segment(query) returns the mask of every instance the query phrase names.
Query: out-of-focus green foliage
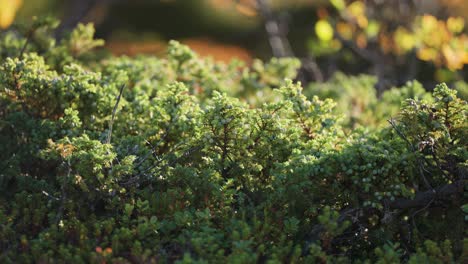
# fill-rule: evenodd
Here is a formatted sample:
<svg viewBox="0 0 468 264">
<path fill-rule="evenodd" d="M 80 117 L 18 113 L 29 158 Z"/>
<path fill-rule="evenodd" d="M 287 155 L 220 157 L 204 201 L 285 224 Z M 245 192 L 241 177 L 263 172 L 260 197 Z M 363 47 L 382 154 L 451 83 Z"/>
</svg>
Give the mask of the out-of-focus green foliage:
<svg viewBox="0 0 468 264">
<path fill-rule="evenodd" d="M 338 103 L 335 109 L 337 114 L 345 114 L 345 124 L 351 127 L 358 125 L 374 127 L 388 124 L 387 120 L 398 113 L 402 103 L 406 99 L 410 98 L 419 100 L 432 101 L 430 93 L 426 92 L 422 85 L 416 81 L 408 82 L 404 87 L 395 87 L 386 91 L 382 94 L 381 98 L 377 98 L 375 87 L 377 81 L 376 77 L 368 75 L 353 76 L 349 77 L 341 73 L 337 73 L 332 79 L 325 83 L 312 83 L 305 92 L 309 96 L 316 95 L 322 98 L 332 98 Z"/>
<path fill-rule="evenodd" d="M 200 58 L 185 46 L 171 41 L 166 57 L 102 57 L 91 50 L 103 42 L 92 39 L 93 27 L 81 25 L 67 38 L 57 43 L 50 35 L 51 21 L 38 20 L 28 38 L 17 31 L 4 32 L 0 39 L 0 263 L 64 262 L 71 263 L 195 263 L 218 262 L 229 263 L 284 262 L 307 263 L 361 263 L 429 262 L 440 263 L 462 262 L 468 251 L 464 228 L 467 202 L 463 192 L 466 184 L 467 152 L 466 102 L 444 84 L 438 85 L 430 96 L 416 82 L 383 95 L 384 103 L 376 102 L 375 97 L 359 98 L 357 90 L 368 91 L 375 80 L 368 76 L 349 78 L 339 75 L 328 85 L 318 85 L 305 89 L 285 78 L 293 78 L 299 64 L 296 59 L 274 59 L 267 63 L 256 61 L 250 69 L 236 62 L 227 65 Z M 391 126 L 370 129 L 349 129 L 354 124 L 379 124 L 392 115 Z M 335 104 L 340 112 L 353 112 L 346 120 L 335 113 Z M 336 100 L 321 98 L 314 94 L 333 96 Z M 398 103 L 405 98 L 401 111 L 397 114 Z M 331 87 L 341 87 L 336 95 Z"/>
</svg>

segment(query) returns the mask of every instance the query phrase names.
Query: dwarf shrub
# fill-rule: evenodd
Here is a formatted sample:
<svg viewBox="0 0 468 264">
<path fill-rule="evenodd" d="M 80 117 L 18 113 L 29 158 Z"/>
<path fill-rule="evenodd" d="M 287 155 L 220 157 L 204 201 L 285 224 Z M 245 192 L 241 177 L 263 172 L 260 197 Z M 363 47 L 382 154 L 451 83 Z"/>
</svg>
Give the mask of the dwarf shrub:
<svg viewBox="0 0 468 264">
<path fill-rule="evenodd" d="M 444 84 L 438 85 L 431 96 L 415 83 L 383 95 L 382 104 L 375 99 L 357 98 L 347 85 L 362 87 L 354 78 L 337 77 L 346 91 L 336 97 L 343 114 L 347 112 L 344 100 L 364 99 L 359 113 L 352 112 L 351 118 L 371 128 L 358 128 L 350 123 L 349 115 L 338 114 L 333 100 L 308 95 L 319 94 L 323 91 L 334 92 L 333 88 L 303 88 L 292 80 L 299 64 L 296 59 L 274 59 L 267 63 L 256 61 L 250 68 L 237 61 L 227 65 L 199 57 L 188 48 L 176 42 L 170 42 L 166 58 L 146 57 L 114 57 L 93 49 L 103 43 L 93 39 L 93 27 L 81 25 L 61 42 L 54 42 L 49 29 L 54 23 L 37 23 L 23 35 L 21 30 L 4 32 L 0 40 L 0 246 L 2 263 L 62 262 L 81 263 L 258 263 L 328 263 L 463 262 L 468 252 L 465 236 L 467 152 L 466 102 Z M 374 120 L 368 120 L 374 110 L 377 114 Z M 384 118 L 390 121 L 382 126 Z"/>
</svg>

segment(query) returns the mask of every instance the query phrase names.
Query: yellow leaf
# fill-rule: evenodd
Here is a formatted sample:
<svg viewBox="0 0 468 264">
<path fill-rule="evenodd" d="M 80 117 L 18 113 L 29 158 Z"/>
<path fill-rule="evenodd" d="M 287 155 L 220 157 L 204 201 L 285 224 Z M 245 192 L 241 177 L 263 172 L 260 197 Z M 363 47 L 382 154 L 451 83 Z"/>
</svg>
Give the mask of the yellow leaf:
<svg viewBox="0 0 468 264">
<path fill-rule="evenodd" d="M 346 4 L 344 0 L 330 0 L 331 3 L 336 9 L 341 11 L 342 10 L 346 7 Z"/>
<path fill-rule="evenodd" d="M 397 45 L 402 52 L 407 52 L 411 50 L 415 47 L 416 43 L 416 40 L 412 33 L 407 30 L 407 29 L 400 27 L 395 31 L 394 36 L 394 38 Z"/>
<path fill-rule="evenodd" d="M 462 54 L 458 54 L 456 53 L 458 52 L 448 45 L 444 45 L 442 48 L 442 53 L 444 57 L 446 64 L 447 68 L 451 70 L 458 70 L 463 68 L 463 58 Z"/>
<path fill-rule="evenodd" d="M 434 33 L 435 30 L 436 32 L 438 25 L 438 21 L 434 16 L 428 15 L 423 15 L 421 19 L 421 25 L 424 33 Z"/>
<path fill-rule="evenodd" d="M 467 64 L 468 66 L 468 52 L 464 52 L 461 56 L 461 60 L 463 64 Z"/>
<path fill-rule="evenodd" d="M 435 60 L 437 57 L 437 51 L 431 48 L 426 47 L 418 50 L 417 55 L 418 58 L 424 61 L 428 61 Z"/>
<path fill-rule="evenodd" d="M 356 17 L 357 23 L 359 26 L 359 27 L 364 29 L 365 28 L 368 26 L 368 20 L 366 16 L 362 15 Z"/>
<path fill-rule="evenodd" d="M 333 29 L 329 22 L 325 20 L 319 20 L 315 25 L 315 30 L 316 34 L 320 40 L 327 42 L 333 39 L 334 30 Z"/>
<path fill-rule="evenodd" d="M 366 8 L 364 3 L 360 1 L 356 1 L 352 3 L 347 8 L 350 13 L 355 17 L 365 16 Z"/>
<path fill-rule="evenodd" d="M 373 37 L 377 36 L 380 30 L 380 26 L 379 22 L 375 21 L 376 20 L 372 20 L 370 21 L 369 21 L 368 25 L 365 30 L 366 33 L 368 37 Z"/>
<path fill-rule="evenodd" d="M 22 4 L 22 0 L 0 0 L 0 28 L 4 29 L 10 26 L 13 21 L 15 17 L 16 13 Z"/>
<path fill-rule="evenodd" d="M 447 27 L 449 31 L 456 34 L 462 32 L 464 28 L 465 24 L 465 22 L 463 18 L 459 17 L 449 17 L 447 21 Z"/>
</svg>

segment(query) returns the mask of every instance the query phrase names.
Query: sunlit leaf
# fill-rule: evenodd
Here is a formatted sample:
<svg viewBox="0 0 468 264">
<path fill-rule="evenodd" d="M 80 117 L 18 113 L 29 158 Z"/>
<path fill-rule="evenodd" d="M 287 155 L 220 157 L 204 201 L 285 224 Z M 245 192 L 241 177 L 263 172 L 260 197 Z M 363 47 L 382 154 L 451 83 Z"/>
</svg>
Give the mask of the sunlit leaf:
<svg viewBox="0 0 468 264">
<path fill-rule="evenodd" d="M 356 17 L 357 23 L 358 24 L 360 28 L 367 28 L 368 24 L 368 20 L 366 16 L 362 15 Z"/>
<path fill-rule="evenodd" d="M 14 20 L 16 13 L 22 4 L 22 0 L 0 0 L 0 28 L 4 29 L 10 26 Z"/>
<path fill-rule="evenodd" d="M 424 32 L 429 33 L 434 33 L 434 29 L 435 31 L 437 28 L 438 21 L 437 20 L 434 16 L 428 15 L 424 15 L 421 19 L 421 25 Z"/>
<path fill-rule="evenodd" d="M 444 57 L 448 69 L 453 70 L 457 70 L 462 69 L 464 65 L 464 60 L 463 51 L 458 51 L 449 45 L 445 44 L 442 48 L 442 53 Z"/>
<path fill-rule="evenodd" d="M 366 8 L 364 3 L 360 1 L 355 1 L 349 5 L 347 9 L 348 9 L 349 13 L 353 15 L 354 17 L 358 17 L 366 15 L 365 14 Z"/>
<path fill-rule="evenodd" d="M 329 41 L 333 39 L 334 30 L 333 29 L 329 22 L 325 20 L 319 20 L 315 25 L 315 30 L 316 34 L 320 40 L 328 42 Z"/>
<path fill-rule="evenodd" d="M 330 2 L 336 9 L 341 11 L 342 10 L 346 7 L 346 4 L 344 0 L 330 0 Z"/>
<path fill-rule="evenodd" d="M 465 22 L 463 18 L 459 17 L 449 17 L 447 21 L 447 27 L 450 32 L 455 33 L 459 33 L 463 31 L 465 24 Z"/>
<path fill-rule="evenodd" d="M 425 47 L 420 49 L 419 49 L 417 53 L 418 58 L 422 60 L 427 61 L 435 60 L 437 56 L 437 50 L 431 48 Z"/>
<path fill-rule="evenodd" d="M 414 35 L 406 29 L 401 27 L 400 27 L 394 32 L 394 37 L 396 44 L 401 51 L 403 52 L 407 52 L 411 50 L 415 47 L 416 43 L 416 40 Z"/>
<path fill-rule="evenodd" d="M 367 36 L 371 38 L 377 36 L 377 33 L 378 35 L 380 29 L 380 25 L 377 21 L 371 20 L 368 24 L 368 25 L 365 30 L 367 35 Z"/>
</svg>

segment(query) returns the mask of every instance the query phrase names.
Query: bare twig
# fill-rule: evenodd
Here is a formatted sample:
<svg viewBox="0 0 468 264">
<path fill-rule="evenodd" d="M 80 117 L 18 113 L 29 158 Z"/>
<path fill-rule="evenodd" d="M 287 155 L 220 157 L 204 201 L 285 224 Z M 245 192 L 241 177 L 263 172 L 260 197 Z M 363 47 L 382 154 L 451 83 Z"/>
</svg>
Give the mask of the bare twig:
<svg viewBox="0 0 468 264">
<path fill-rule="evenodd" d="M 118 105 L 120 101 L 123 91 L 125 87 L 125 84 L 124 84 L 122 85 L 121 85 L 118 97 L 113 109 L 112 114 L 111 120 L 109 125 L 109 129 L 106 142 L 108 144 L 110 144 L 114 120 Z"/>
<path fill-rule="evenodd" d="M 43 190 L 42 193 L 47 197 L 51 199 L 53 199 L 59 201 L 60 199 L 56 197 L 53 196 L 47 192 Z"/>
<path fill-rule="evenodd" d="M 27 35 L 26 40 L 19 54 L 18 58 L 21 60 L 23 57 L 25 51 L 30 41 L 36 30 L 36 29 L 33 28 L 29 30 Z"/>
<path fill-rule="evenodd" d="M 307 57 L 301 60 L 302 64 L 302 68 L 304 69 L 304 72 L 308 72 L 312 73 L 313 76 L 315 81 L 319 82 L 323 82 L 324 80 L 324 76 L 314 57 L 310 56 L 307 56 Z"/>
</svg>

